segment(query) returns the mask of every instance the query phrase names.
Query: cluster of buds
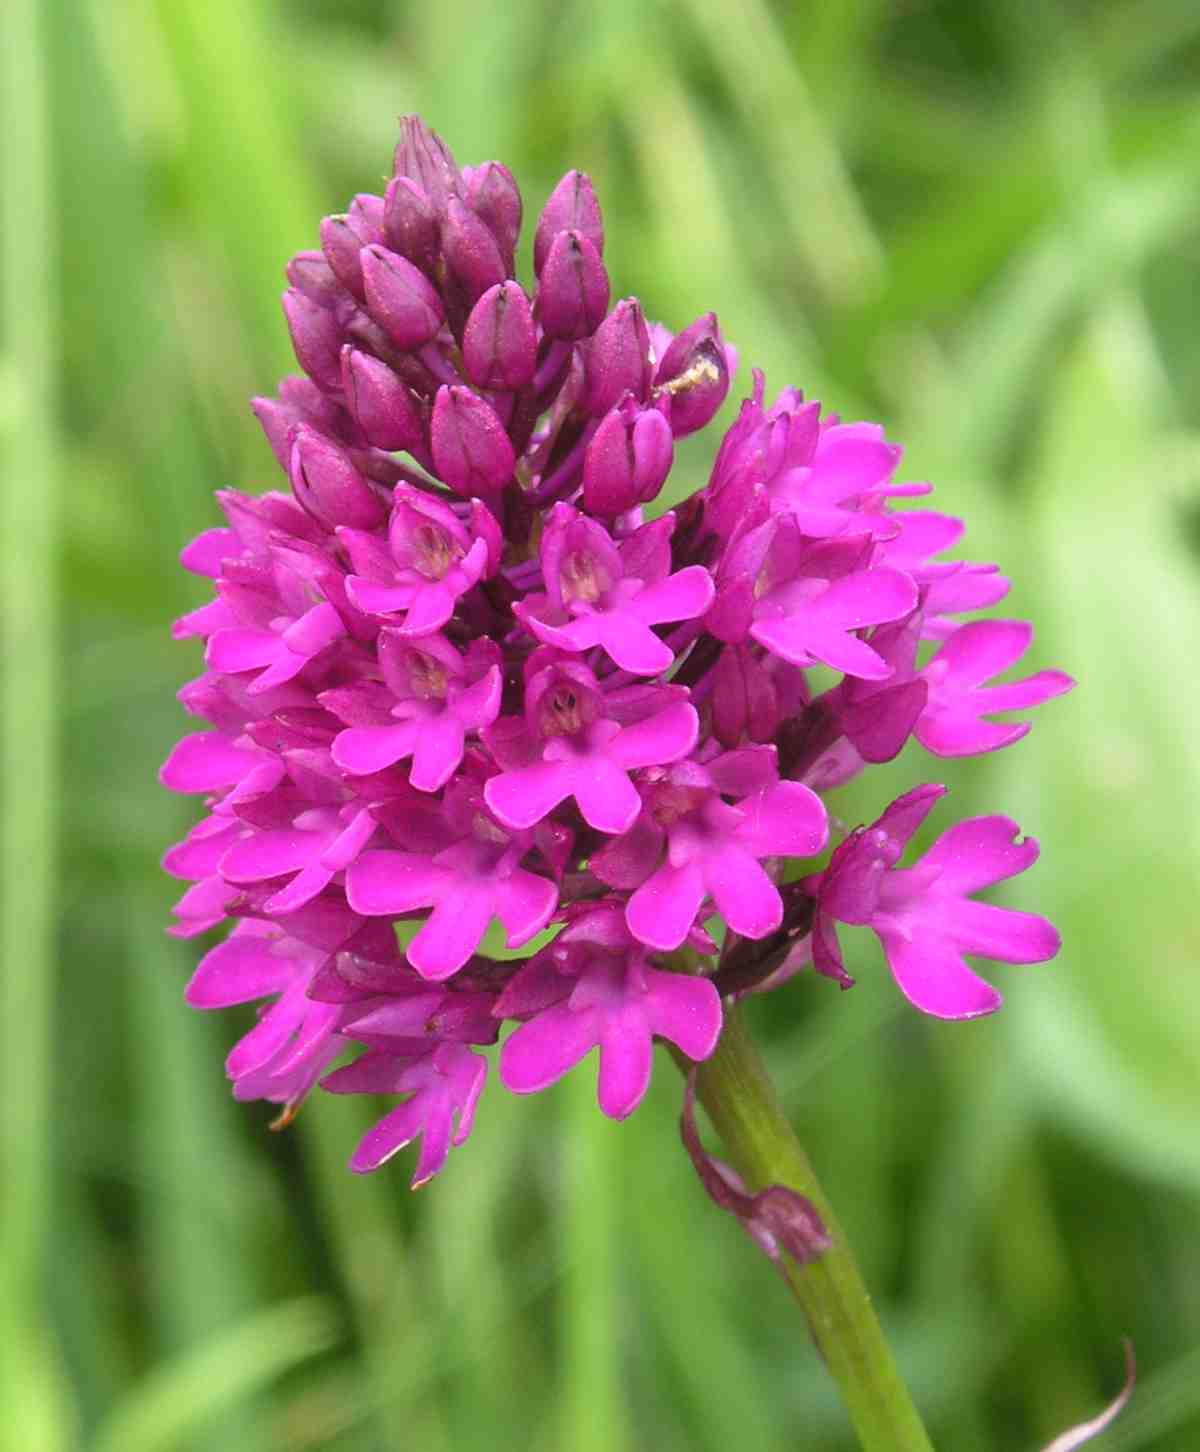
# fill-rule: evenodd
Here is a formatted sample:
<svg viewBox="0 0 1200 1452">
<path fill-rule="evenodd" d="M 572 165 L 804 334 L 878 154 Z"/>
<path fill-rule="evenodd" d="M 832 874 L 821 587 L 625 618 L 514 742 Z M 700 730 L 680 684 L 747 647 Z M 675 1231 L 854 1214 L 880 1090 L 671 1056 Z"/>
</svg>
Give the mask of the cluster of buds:
<svg viewBox="0 0 1200 1452">
<path fill-rule="evenodd" d="M 237 1098 L 278 1102 L 284 1123 L 311 1089 L 401 1096 L 354 1152 L 352 1168 L 369 1171 L 420 1136 L 414 1184 L 424 1183 L 468 1135 L 489 1062 L 479 1051 L 515 1021 L 499 1052 L 499 1078 L 515 1093 L 541 1091 L 598 1047 L 600 1109 L 624 1118 L 645 1095 L 657 1036 L 698 1062 L 717 1045 L 726 995 L 771 987 L 804 966 L 848 986 L 835 925 L 871 925 L 901 989 L 921 1010 L 951 1018 L 988 1013 L 1001 1001 L 962 955 L 1031 963 L 1054 955 L 1058 937 L 1045 919 L 974 901 L 976 891 L 1027 868 L 1038 849 L 1001 815 L 959 822 L 912 866 L 900 865 L 907 843 L 945 789 L 920 785 L 833 849 L 821 793 L 898 754 L 910 736 L 936 757 L 1003 748 L 1029 729 L 991 717 L 1037 704 L 1072 684 L 1057 671 L 990 686 L 1029 646 L 1030 627 L 1012 620 L 958 618 L 1000 601 L 1009 585 L 995 567 L 943 559 L 963 528 L 946 514 L 890 506 L 930 486 L 894 483 L 900 452 L 875 424 L 844 424 L 789 388 L 767 406 L 761 374 L 718 450 L 708 483 L 672 511 L 645 517 L 672 471 L 674 440 L 707 425 L 726 397 L 735 360 L 710 313 L 672 337 L 630 297 L 610 308 L 601 212 L 588 177 L 570 171 L 552 192 L 535 227 L 531 292 L 513 276 L 523 205 L 511 173 L 497 162 L 459 170 L 446 146 L 416 118 L 406 118 L 386 194 L 362 195 L 320 227 L 321 248 L 291 260 L 283 308 L 303 373 L 253 405 L 291 491 L 218 495 L 227 521 L 184 549 L 183 565 L 215 582 L 215 599 L 176 622 L 176 636 L 204 638 L 206 672 L 179 692 L 184 707 L 211 727 L 182 739 L 162 770 L 165 785 L 205 796 L 209 813 L 164 859 L 168 872 L 188 881 L 172 932 L 189 937 L 233 919 L 232 932 L 204 956 L 186 994 L 200 1008 L 269 1001 L 227 1061 Z M 510 950 L 544 939 L 522 959 L 490 956 L 499 933 Z"/>
</svg>

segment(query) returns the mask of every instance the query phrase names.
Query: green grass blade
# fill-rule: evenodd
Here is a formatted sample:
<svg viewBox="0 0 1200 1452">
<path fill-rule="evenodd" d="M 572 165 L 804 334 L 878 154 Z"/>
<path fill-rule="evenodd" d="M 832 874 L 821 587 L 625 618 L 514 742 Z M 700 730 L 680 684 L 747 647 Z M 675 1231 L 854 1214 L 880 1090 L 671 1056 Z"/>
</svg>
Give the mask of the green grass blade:
<svg viewBox="0 0 1200 1452">
<path fill-rule="evenodd" d="M 5 523 L 0 552 L 0 648 L 4 673 L 0 701 L 4 723 L 0 762 L 4 807 L 0 823 L 0 949 L 3 965 L 2 1029 L 4 1190 L 0 1206 L 0 1403 L 5 1409 L 4 1434 L 39 1452 L 63 1446 L 71 1412 L 43 1308 L 47 1218 L 50 1207 L 51 1086 L 58 783 L 58 625 L 54 536 L 58 509 L 57 405 L 55 365 L 58 331 L 53 279 L 57 252 L 54 183 L 49 142 L 50 72 L 41 6 L 34 0 L 12 0 L 0 17 L 0 115 L 5 135 L 14 139 L 3 157 L 3 236 L 0 240 L 0 323 L 4 332 L 0 362 L 0 473 Z"/>
<path fill-rule="evenodd" d="M 202 1426 L 218 1410 L 235 1410 L 245 1398 L 301 1363 L 332 1348 L 339 1338 L 338 1322 L 329 1303 L 315 1297 L 303 1297 L 254 1313 L 229 1330 L 217 1333 L 197 1347 L 160 1365 L 117 1407 L 91 1444 L 90 1452 L 168 1452 Z"/>
</svg>

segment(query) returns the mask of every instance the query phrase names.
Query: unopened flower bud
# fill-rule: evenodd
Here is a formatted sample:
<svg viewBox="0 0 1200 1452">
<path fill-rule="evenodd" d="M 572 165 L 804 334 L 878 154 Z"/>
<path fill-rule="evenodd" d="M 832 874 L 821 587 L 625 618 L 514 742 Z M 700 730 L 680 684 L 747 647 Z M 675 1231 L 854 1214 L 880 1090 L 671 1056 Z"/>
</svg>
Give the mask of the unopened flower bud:
<svg viewBox="0 0 1200 1452">
<path fill-rule="evenodd" d="M 780 724 L 782 714 L 774 681 L 764 663 L 744 645 L 728 645 L 721 651 L 714 669 L 714 688 L 711 695 L 713 730 L 722 744 L 731 749 L 743 745 L 745 740 L 756 743 L 766 743 L 773 740 Z"/>
<path fill-rule="evenodd" d="M 669 473 L 673 460 L 673 441 L 670 425 L 658 409 L 639 410 L 631 403 L 611 410 L 601 422 L 587 448 L 583 470 L 585 508 L 592 514 L 607 518 L 616 516 L 655 497 Z"/>
<path fill-rule="evenodd" d="M 590 178 L 584 173 L 574 170 L 566 173 L 551 193 L 539 218 L 534 238 L 534 270 L 539 277 L 557 233 L 568 230 L 577 231 L 591 242 L 598 254 L 603 251 L 604 234 L 601 212 Z"/>
<path fill-rule="evenodd" d="M 293 490 L 298 501 L 310 514 L 330 528 L 341 526 L 363 529 L 375 528 L 386 518 L 387 512 L 377 495 L 350 462 L 343 450 L 326 437 L 305 424 L 299 424 L 294 432 L 289 471 Z"/>
<path fill-rule="evenodd" d="M 485 222 L 457 198 L 451 198 L 447 206 L 446 219 L 442 234 L 443 252 L 449 271 L 465 292 L 468 305 L 473 304 L 487 289 L 504 280 L 507 272 L 506 263 L 496 239 Z"/>
<path fill-rule="evenodd" d="M 467 321 L 463 339 L 463 360 L 470 380 L 480 388 L 516 391 L 532 381 L 536 365 L 537 337 L 531 306 L 522 288 L 514 281 L 508 280 L 492 286 L 477 302 Z"/>
<path fill-rule="evenodd" d="M 474 168 L 464 169 L 463 176 L 466 187 L 466 201 L 473 212 L 483 220 L 495 238 L 506 259 L 507 269 L 511 270 L 512 260 L 519 236 L 522 218 L 522 200 L 516 181 L 509 169 L 498 162 L 491 161 Z"/>
<path fill-rule="evenodd" d="M 649 333 L 641 306 L 635 298 L 621 300 L 599 326 L 587 346 L 584 406 L 593 417 L 601 417 L 628 393 L 641 402 L 648 394 L 652 375 Z"/>
<path fill-rule="evenodd" d="M 296 357 L 304 371 L 321 387 L 336 388 L 340 380 L 340 335 L 336 319 L 332 312 L 295 288 L 289 288 L 283 295 L 282 304 Z"/>
<path fill-rule="evenodd" d="M 439 223 L 434 207 L 418 183 L 401 175 L 389 183 L 385 196 L 384 213 L 384 230 L 389 247 L 428 275 L 432 275 L 436 265 L 439 241 Z"/>
<path fill-rule="evenodd" d="M 419 116 L 409 115 L 401 118 L 400 125 L 401 135 L 394 154 L 394 171 L 396 176 L 409 178 L 418 183 L 435 207 L 441 209 L 449 196 L 457 193 L 460 187 L 460 178 L 453 155 L 444 141 Z"/>
<path fill-rule="evenodd" d="M 350 411 L 370 444 L 384 450 L 404 450 L 420 443 L 424 436 L 420 411 L 416 398 L 386 364 L 368 354 L 347 346 L 342 353 L 343 386 Z"/>
<path fill-rule="evenodd" d="M 443 386 L 438 390 L 431 421 L 431 448 L 434 465 L 440 479 L 463 497 L 484 496 L 496 493 L 511 477 L 516 462 L 512 446 L 498 418 L 486 402 L 468 388 L 460 386 Z"/>
<path fill-rule="evenodd" d="M 572 341 L 587 336 L 595 330 L 604 317 L 609 298 L 609 281 L 596 246 L 581 231 L 558 232 L 551 245 L 541 272 L 538 299 L 539 316 L 545 333 L 551 337 Z"/>
<path fill-rule="evenodd" d="M 436 290 L 422 272 L 406 259 L 378 245 L 362 248 L 361 260 L 366 301 L 370 313 L 402 350 L 412 351 L 421 347 L 436 335 L 444 319 L 441 300 Z"/>
<path fill-rule="evenodd" d="M 331 306 L 341 293 L 341 286 L 322 253 L 318 251 L 306 251 L 293 256 L 287 265 L 286 274 L 291 286 L 313 301 L 323 306 Z"/>
<path fill-rule="evenodd" d="M 319 224 L 323 255 L 340 284 L 361 301 L 364 297 L 360 251 L 365 246 L 382 240 L 383 204 L 380 198 L 364 194 L 356 198 L 349 212 L 344 215 L 327 217 Z"/>
<path fill-rule="evenodd" d="M 702 428 L 715 414 L 725 399 L 730 383 L 729 369 L 715 314 L 709 313 L 700 318 L 677 336 L 669 346 L 660 363 L 655 376 L 656 389 L 667 394 L 671 401 L 671 427 L 677 438 Z"/>
</svg>

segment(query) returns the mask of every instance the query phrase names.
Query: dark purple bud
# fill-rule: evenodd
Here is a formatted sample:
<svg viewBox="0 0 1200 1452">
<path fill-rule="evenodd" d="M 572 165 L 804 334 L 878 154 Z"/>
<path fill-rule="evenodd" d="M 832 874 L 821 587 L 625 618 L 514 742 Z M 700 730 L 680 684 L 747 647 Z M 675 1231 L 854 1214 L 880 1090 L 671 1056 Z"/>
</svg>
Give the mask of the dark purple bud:
<svg viewBox="0 0 1200 1452">
<path fill-rule="evenodd" d="M 499 162 L 492 161 L 464 170 L 463 176 L 466 184 L 466 201 L 473 212 L 483 220 L 495 238 L 506 259 L 509 270 L 518 240 L 522 218 L 522 200 L 518 186 L 511 172 Z"/>
<path fill-rule="evenodd" d="M 258 396 L 251 399 L 251 407 L 277 460 L 285 471 L 289 468 L 290 452 L 290 436 L 296 422 L 295 413 L 277 399 Z"/>
<path fill-rule="evenodd" d="M 372 356 L 347 346 L 342 353 L 343 385 L 350 411 L 370 444 L 382 450 L 406 450 L 422 442 L 424 435 L 420 409 L 416 398 L 386 364 Z"/>
<path fill-rule="evenodd" d="M 403 351 L 412 351 L 421 347 L 436 335 L 445 317 L 438 293 L 422 272 L 406 259 L 377 244 L 362 249 L 361 260 L 366 301 L 369 312 Z"/>
<path fill-rule="evenodd" d="M 394 155 L 394 171 L 396 176 L 409 178 L 418 183 L 437 209 L 442 207 L 449 196 L 459 191 L 460 179 L 456 163 L 448 146 L 419 116 L 407 115 L 400 119 L 400 138 Z"/>
<path fill-rule="evenodd" d="M 606 518 L 614 517 L 654 497 L 662 487 L 673 463 L 673 440 L 670 425 L 657 409 L 640 410 L 631 404 L 610 411 L 599 425 L 587 448 L 583 465 L 584 505 L 590 513 Z"/>
<path fill-rule="evenodd" d="M 331 529 L 343 525 L 361 529 L 375 528 L 387 517 L 387 511 L 371 487 L 353 466 L 343 450 L 323 435 L 301 423 L 294 431 L 289 470 L 293 491 L 299 503 L 314 517 Z"/>
<path fill-rule="evenodd" d="M 437 262 L 439 222 L 430 200 L 416 182 L 406 177 L 397 177 L 388 186 L 385 198 L 384 227 L 388 243 L 395 252 L 406 258 L 426 274 L 432 275 Z"/>
<path fill-rule="evenodd" d="M 640 303 L 634 297 L 621 301 L 599 326 L 587 346 L 584 406 L 593 417 L 600 417 L 617 404 L 624 395 L 630 394 L 640 402 L 646 400 L 652 377 L 649 333 Z"/>
<path fill-rule="evenodd" d="M 341 335 L 334 314 L 295 288 L 289 288 L 283 295 L 282 303 L 297 360 L 314 381 L 323 388 L 336 389 L 340 383 L 340 357 Z"/>
<path fill-rule="evenodd" d="M 595 330 L 604 317 L 609 297 L 609 281 L 596 246 L 579 231 L 565 231 L 557 234 L 549 249 L 539 279 L 538 312 L 544 331 L 550 337 L 573 340 L 587 336 Z"/>
<path fill-rule="evenodd" d="M 340 407 L 307 377 L 292 375 L 282 380 L 277 398 L 255 397 L 251 402 L 252 408 L 280 465 L 286 472 L 289 467 L 292 431 L 297 423 L 306 423 L 325 433 L 336 435 L 343 433 L 349 421 Z"/>
<path fill-rule="evenodd" d="M 315 302 L 324 306 L 331 306 L 341 294 L 342 288 L 321 251 L 306 251 L 295 255 L 288 263 L 286 270 L 287 279 L 291 286 Z"/>
<path fill-rule="evenodd" d="M 536 366 L 537 338 L 531 305 L 521 287 L 515 281 L 507 280 L 488 289 L 476 304 L 467 320 L 463 340 L 463 361 L 470 380 L 480 388 L 513 391 L 523 388 L 532 380 Z"/>
<path fill-rule="evenodd" d="M 715 314 L 709 313 L 700 318 L 677 336 L 669 346 L 660 363 L 655 376 L 656 390 L 669 395 L 671 402 L 671 425 L 676 438 L 692 433 L 705 425 L 719 409 L 728 392 L 730 382 L 729 369 Z"/>
<path fill-rule="evenodd" d="M 745 739 L 757 744 L 773 741 L 781 719 L 778 695 L 773 679 L 763 663 L 745 645 L 726 645 L 716 662 L 711 699 L 714 732 L 723 745 L 731 749 L 743 745 Z"/>
<path fill-rule="evenodd" d="M 360 252 L 363 247 L 382 240 L 383 200 L 369 194 L 362 194 L 355 199 L 348 214 L 324 218 L 320 225 L 322 252 L 337 280 L 360 301 L 364 298 Z"/>
<path fill-rule="evenodd" d="M 434 466 L 440 478 L 451 488 L 464 497 L 487 496 L 502 488 L 512 476 L 516 460 L 511 443 L 500 422 L 488 404 L 468 388 L 461 386 L 443 386 L 438 391 L 431 420 L 431 447 Z"/>
<path fill-rule="evenodd" d="M 770 1259 L 781 1266 L 784 1253 L 801 1266 L 813 1262 L 832 1246 L 831 1238 L 815 1205 L 803 1195 L 787 1186 L 773 1183 L 753 1195 L 733 1168 L 704 1151 L 696 1126 L 694 1106 L 696 1070 L 693 1066 L 687 1077 L 680 1127 L 682 1141 L 706 1192 L 719 1207 L 734 1215 L 748 1235 Z"/>
<path fill-rule="evenodd" d="M 496 239 L 484 221 L 456 198 L 451 198 L 447 205 L 446 219 L 442 235 L 443 253 L 448 269 L 465 293 L 468 305 L 473 304 L 487 289 L 504 280 L 507 273 L 507 266 Z"/>
<path fill-rule="evenodd" d="M 598 253 L 603 251 L 604 233 L 600 208 L 590 178 L 584 173 L 572 169 L 565 175 L 556 186 L 545 204 L 537 225 L 534 241 L 534 273 L 540 275 L 556 235 L 562 231 L 575 230 L 590 241 Z"/>
</svg>

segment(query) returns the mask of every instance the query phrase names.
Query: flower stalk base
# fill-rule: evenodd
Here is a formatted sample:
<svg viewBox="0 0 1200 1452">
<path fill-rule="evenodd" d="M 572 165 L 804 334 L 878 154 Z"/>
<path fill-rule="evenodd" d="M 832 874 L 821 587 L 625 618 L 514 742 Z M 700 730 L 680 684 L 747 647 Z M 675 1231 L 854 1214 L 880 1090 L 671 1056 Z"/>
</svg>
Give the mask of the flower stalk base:
<svg viewBox="0 0 1200 1452">
<path fill-rule="evenodd" d="M 782 1109 L 765 1066 L 751 1038 L 740 1006 L 731 1007 L 713 1057 L 699 1066 L 696 1082 L 698 1096 L 723 1140 L 732 1164 L 753 1190 L 780 1183 L 802 1195 L 816 1206 L 833 1244 L 821 1257 L 803 1266 L 784 1256 L 780 1264 L 793 1293 L 804 1310 L 813 1339 L 840 1391 L 864 1452 L 932 1452 L 932 1445 L 891 1353 L 852 1251 L 807 1156 Z"/>
</svg>

